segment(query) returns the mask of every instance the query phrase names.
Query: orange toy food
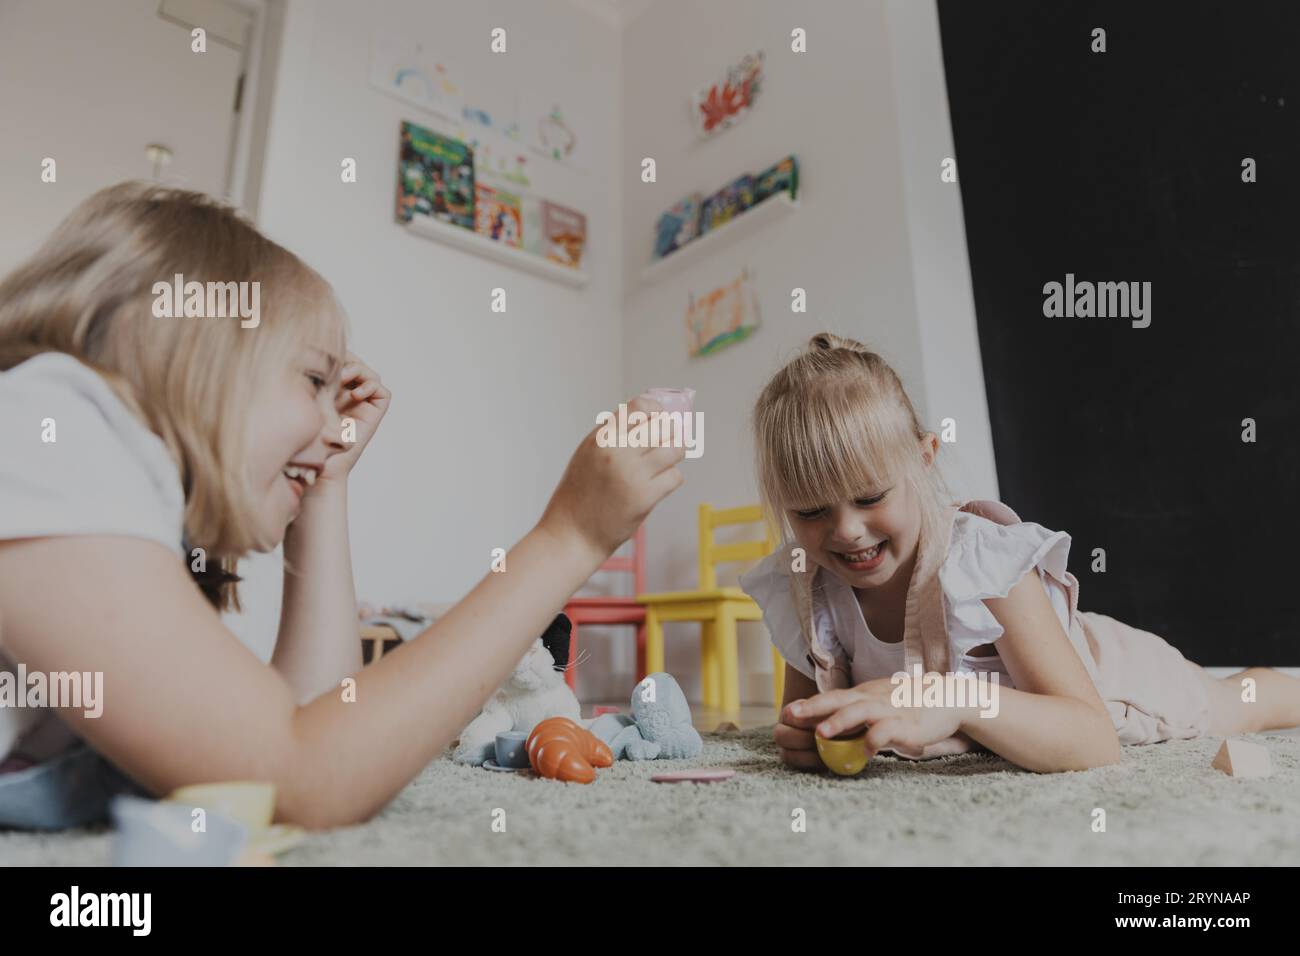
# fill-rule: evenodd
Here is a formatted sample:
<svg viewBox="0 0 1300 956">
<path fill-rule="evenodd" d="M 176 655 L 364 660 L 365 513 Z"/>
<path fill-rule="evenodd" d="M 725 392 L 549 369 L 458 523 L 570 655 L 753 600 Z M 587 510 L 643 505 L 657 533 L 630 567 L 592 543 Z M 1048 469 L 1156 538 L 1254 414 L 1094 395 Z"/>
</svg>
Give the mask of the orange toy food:
<svg viewBox="0 0 1300 956">
<path fill-rule="evenodd" d="M 607 744 L 568 718 L 554 716 L 539 723 L 528 737 L 526 747 L 531 766 L 541 776 L 568 782 L 591 783 L 595 778 L 595 767 L 612 767 L 613 755 Z"/>
</svg>

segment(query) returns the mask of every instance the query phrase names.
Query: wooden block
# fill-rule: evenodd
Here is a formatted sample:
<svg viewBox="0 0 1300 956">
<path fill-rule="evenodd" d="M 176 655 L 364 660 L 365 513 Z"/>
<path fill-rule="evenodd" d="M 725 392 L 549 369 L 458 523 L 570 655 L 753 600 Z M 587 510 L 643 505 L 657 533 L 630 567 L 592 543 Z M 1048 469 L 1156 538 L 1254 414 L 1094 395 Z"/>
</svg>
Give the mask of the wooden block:
<svg viewBox="0 0 1300 956">
<path fill-rule="evenodd" d="M 1212 763 L 1212 767 L 1234 778 L 1262 778 L 1270 776 L 1272 771 L 1269 753 L 1265 746 L 1236 739 L 1225 739 Z"/>
<path fill-rule="evenodd" d="M 719 734 L 735 732 L 739 731 L 740 728 L 734 723 L 728 721 L 718 725 L 714 732 Z"/>
</svg>

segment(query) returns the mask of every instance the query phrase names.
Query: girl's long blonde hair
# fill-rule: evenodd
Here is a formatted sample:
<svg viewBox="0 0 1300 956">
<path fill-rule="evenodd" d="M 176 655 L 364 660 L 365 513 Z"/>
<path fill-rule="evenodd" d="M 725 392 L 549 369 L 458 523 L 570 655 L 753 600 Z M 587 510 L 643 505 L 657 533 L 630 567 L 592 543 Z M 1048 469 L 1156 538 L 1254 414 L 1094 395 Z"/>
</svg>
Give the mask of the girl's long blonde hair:
<svg viewBox="0 0 1300 956">
<path fill-rule="evenodd" d="M 29 260 L 0 283 L 0 372 L 45 352 L 67 353 L 100 374 L 141 421 L 162 439 L 177 464 L 185 497 L 184 528 L 189 548 L 203 548 L 214 571 L 195 577 L 217 609 L 238 608 L 233 563 L 257 545 L 249 519 L 254 501 L 245 470 L 248 428 L 259 383 L 279 377 L 304 345 L 318 346 L 339 362 L 346 352 L 346 323 L 329 284 L 294 255 L 268 239 L 232 209 L 205 195 L 142 183 L 123 183 L 100 191 L 78 206 Z M 155 318 L 153 284 L 172 281 L 178 273 L 187 282 L 257 282 L 260 286 L 260 325 L 243 328 L 239 318 Z"/>
<path fill-rule="evenodd" d="M 925 469 L 921 447 L 924 429 L 896 373 L 882 357 L 859 342 L 826 332 L 813 336 L 804 350 L 772 378 L 760 394 L 754 413 L 756 464 L 761 501 L 769 520 L 789 538 L 794 537 L 786 511 L 818 508 L 877 492 L 900 481 L 909 485 L 921 507 L 923 540 L 931 540 L 938 526 L 943 506 L 952 499 L 936 460 Z"/>
</svg>

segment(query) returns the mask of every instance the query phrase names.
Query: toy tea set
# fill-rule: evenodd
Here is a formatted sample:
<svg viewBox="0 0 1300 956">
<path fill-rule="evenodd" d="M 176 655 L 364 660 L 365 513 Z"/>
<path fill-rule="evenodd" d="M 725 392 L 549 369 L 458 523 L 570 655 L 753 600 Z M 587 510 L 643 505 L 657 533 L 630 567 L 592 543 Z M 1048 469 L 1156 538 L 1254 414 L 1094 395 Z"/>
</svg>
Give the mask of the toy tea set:
<svg viewBox="0 0 1300 956">
<path fill-rule="evenodd" d="M 672 675 L 658 671 L 639 682 L 630 699 L 631 715 L 607 712 L 583 722 L 578 701 L 564 680 L 572 622 L 560 613 L 461 734 L 451 759 L 497 772 L 527 772 L 567 782 L 591 783 L 598 769 L 611 767 L 617 759 L 641 760 L 695 758 L 703 749 L 703 741 L 693 725 L 686 696 Z M 716 773 L 706 779 L 719 779 Z"/>
</svg>

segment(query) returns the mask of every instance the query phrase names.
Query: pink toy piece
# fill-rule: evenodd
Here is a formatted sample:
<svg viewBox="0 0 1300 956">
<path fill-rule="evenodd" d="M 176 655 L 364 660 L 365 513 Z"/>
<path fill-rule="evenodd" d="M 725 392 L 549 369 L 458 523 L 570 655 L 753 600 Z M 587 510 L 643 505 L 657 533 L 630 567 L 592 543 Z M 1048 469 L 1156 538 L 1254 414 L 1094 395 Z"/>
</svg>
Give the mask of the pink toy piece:
<svg viewBox="0 0 1300 956">
<path fill-rule="evenodd" d="M 651 781 L 664 783 L 685 782 L 710 783 L 726 780 L 735 776 L 736 770 L 721 768 L 699 768 L 665 773 L 652 776 Z"/>
<path fill-rule="evenodd" d="M 653 387 L 646 390 L 644 394 L 660 404 L 666 412 L 676 412 L 688 413 L 692 411 L 695 391 L 689 388 Z"/>
<path fill-rule="evenodd" d="M 595 705 L 592 710 L 592 717 L 598 717 L 604 714 L 611 713 L 620 713 L 620 707 L 616 705 Z"/>
</svg>

